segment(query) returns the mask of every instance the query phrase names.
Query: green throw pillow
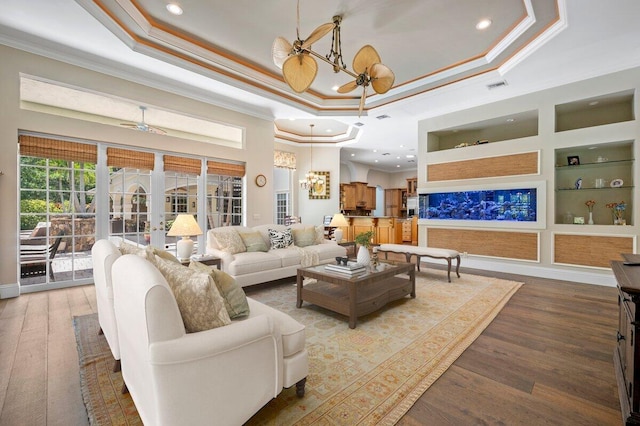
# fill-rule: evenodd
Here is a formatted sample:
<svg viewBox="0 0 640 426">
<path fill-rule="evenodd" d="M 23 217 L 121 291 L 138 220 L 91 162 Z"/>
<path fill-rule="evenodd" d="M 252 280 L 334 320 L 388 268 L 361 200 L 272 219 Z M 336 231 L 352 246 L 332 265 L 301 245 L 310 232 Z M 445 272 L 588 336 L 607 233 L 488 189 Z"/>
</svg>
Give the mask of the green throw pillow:
<svg viewBox="0 0 640 426">
<path fill-rule="evenodd" d="M 235 281 L 235 279 L 228 274 L 216 268 L 212 268 L 199 262 L 192 260 L 190 263 L 189 268 L 206 273 L 212 278 L 220 293 L 224 300 L 224 304 L 231 319 L 248 315 L 250 311 L 246 296 L 242 288 Z"/>
<path fill-rule="evenodd" d="M 293 229 L 292 232 L 295 246 L 302 247 L 313 245 L 316 243 L 316 232 L 315 227 L 311 226 L 300 229 Z"/>
<path fill-rule="evenodd" d="M 255 231 L 251 232 L 238 232 L 243 242 L 246 247 L 246 252 L 267 252 L 268 248 L 264 240 L 259 232 Z"/>
</svg>

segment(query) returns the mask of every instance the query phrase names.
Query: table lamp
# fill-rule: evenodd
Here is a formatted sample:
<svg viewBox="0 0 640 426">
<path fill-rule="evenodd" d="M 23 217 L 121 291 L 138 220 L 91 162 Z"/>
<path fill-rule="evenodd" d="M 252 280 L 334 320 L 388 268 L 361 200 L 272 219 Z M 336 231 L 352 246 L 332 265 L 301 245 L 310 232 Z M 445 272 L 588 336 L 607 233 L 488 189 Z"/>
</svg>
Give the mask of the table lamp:
<svg viewBox="0 0 640 426">
<path fill-rule="evenodd" d="M 337 212 L 333 217 L 329 225 L 331 227 L 337 227 L 334 231 L 334 237 L 339 244 L 343 238 L 343 230 L 339 227 L 348 227 L 349 224 L 343 214 Z"/>
<path fill-rule="evenodd" d="M 188 237 L 203 234 L 193 215 L 189 214 L 179 214 L 176 218 L 166 236 L 180 236 L 183 238 L 177 241 L 177 256 L 180 260 L 189 259 L 193 252 L 194 242 Z"/>
</svg>

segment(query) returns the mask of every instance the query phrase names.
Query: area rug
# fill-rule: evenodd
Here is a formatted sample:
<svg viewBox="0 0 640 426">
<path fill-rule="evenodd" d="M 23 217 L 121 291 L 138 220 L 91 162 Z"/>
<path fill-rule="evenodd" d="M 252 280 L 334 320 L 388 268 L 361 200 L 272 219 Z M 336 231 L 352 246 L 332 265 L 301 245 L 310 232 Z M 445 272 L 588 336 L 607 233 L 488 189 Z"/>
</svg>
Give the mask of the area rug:
<svg viewBox="0 0 640 426">
<path fill-rule="evenodd" d="M 305 325 L 310 367 L 304 399 L 296 398 L 295 387 L 283 391 L 248 421 L 249 425 L 391 425 L 396 423 L 428 388 L 483 331 L 523 283 L 465 274 L 448 284 L 445 271 L 416 272 L 416 299 L 407 298 L 391 303 L 378 312 L 359 318 L 356 329 L 348 329 L 348 318 L 306 303 L 299 310 L 295 306 L 295 285 L 287 284 L 248 293 L 248 296 L 289 314 Z M 121 395 L 122 379 L 120 373 L 112 373 L 113 360 L 104 336 L 98 336 L 97 316 L 93 314 L 74 318 L 80 363 L 82 391 L 91 424 L 101 425 L 132 425 L 141 424 L 129 395 Z"/>
</svg>

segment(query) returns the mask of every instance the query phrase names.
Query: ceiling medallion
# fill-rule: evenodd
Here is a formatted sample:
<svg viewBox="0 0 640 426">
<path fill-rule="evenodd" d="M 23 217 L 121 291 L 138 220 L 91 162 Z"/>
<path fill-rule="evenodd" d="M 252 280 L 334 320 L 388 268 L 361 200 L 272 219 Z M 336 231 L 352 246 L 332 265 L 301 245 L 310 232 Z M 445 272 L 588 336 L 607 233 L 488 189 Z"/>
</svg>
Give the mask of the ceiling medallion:
<svg viewBox="0 0 640 426">
<path fill-rule="evenodd" d="M 338 93 L 348 93 L 360 86 L 363 88 L 359 106 L 359 117 L 362 113 L 368 85 L 371 85 L 376 93 L 384 95 L 393 85 L 395 76 L 391 69 L 382 63 L 377 51 L 370 45 L 366 45 L 359 50 L 354 57 L 352 66 L 353 71 L 347 69 L 342 59 L 340 29 L 342 17 L 338 15 L 333 17 L 333 22 L 320 25 L 305 39 L 300 39 L 299 26 L 299 0 L 298 0 L 297 13 L 296 39 L 292 45 L 283 37 L 276 37 L 272 47 L 272 57 L 275 65 L 282 70 L 284 80 L 296 93 L 301 93 L 307 90 L 313 82 L 317 74 L 318 66 L 314 57 L 332 66 L 335 73 L 343 71 L 355 79 L 337 88 Z M 331 51 L 324 57 L 311 49 L 311 45 L 329 33 L 333 31 Z"/>
</svg>

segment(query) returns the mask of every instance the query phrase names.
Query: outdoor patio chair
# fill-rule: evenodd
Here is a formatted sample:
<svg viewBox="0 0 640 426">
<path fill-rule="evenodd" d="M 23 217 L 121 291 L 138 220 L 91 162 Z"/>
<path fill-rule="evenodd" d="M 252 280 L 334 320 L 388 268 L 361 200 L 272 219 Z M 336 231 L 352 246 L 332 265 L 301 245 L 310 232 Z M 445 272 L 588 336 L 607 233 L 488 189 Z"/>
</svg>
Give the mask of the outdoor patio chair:
<svg viewBox="0 0 640 426">
<path fill-rule="evenodd" d="M 47 262 L 54 258 L 65 233 L 63 232 L 57 236 L 48 238 L 39 236 L 20 240 L 20 254 L 21 278 L 25 278 L 46 275 L 47 271 Z M 49 267 L 49 275 L 52 280 L 54 279 L 53 268 Z M 53 243 L 48 242 L 53 238 Z"/>
</svg>

